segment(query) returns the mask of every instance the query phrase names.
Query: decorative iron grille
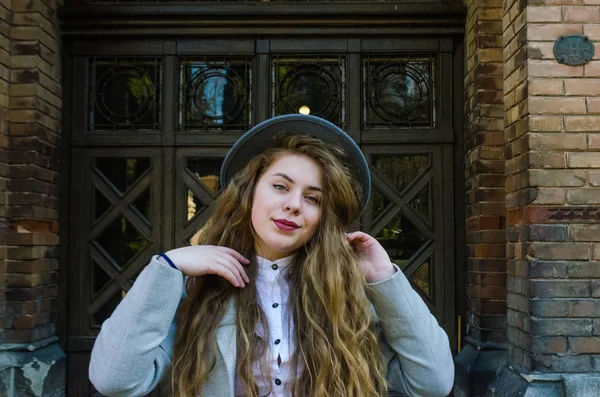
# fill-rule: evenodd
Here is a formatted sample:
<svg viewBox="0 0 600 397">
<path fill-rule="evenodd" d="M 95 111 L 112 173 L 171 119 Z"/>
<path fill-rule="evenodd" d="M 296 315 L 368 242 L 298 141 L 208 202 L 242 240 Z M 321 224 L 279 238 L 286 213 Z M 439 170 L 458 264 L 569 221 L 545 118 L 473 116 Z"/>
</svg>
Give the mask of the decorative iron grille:
<svg viewBox="0 0 600 397">
<path fill-rule="evenodd" d="M 219 59 L 199 58 L 189 59 L 185 58 L 180 61 L 180 96 L 179 129 L 183 131 L 194 130 L 247 130 L 251 124 L 252 86 L 251 59 Z"/>
<path fill-rule="evenodd" d="M 161 58 L 89 58 L 89 88 L 88 131 L 143 130 L 159 130 L 161 114 Z"/>
<path fill-rule="evenodd" d="M 433 259 L 434 234 L 435 226 L 432 219 L 433 202 L 432 191 L 432 153 L 415 153 L 411 154 L 374 154 L 369 158 L 373 177 L 370 205 L 373 217 L 370 232 L 377 238 L 389 255 L 391 260 L 401 268 L 410 280 L 430 302 L 434 302 L 434 285 L 433 281 L 435 270 Z"/>
<path fill-rule="evenodd" d="M 90 261 L 90 327 L 97 329 L 109 317 L 131 286 L 146 262 L 141 254 L 152 247 L 152 230 L 154 223 L 151 194 L 153 171 L 152 159 L 148 157 L 116 157 L 95 157 L 91 178 L 93 190 L 91 211 L 93 220 L 90 232 L 91 239 L 89 247 Z"/>
<path fill-rule="evenodd" d="M 272 60 L 271 95 L 273 116 L 298 113 L 311 114 L 328 120 L 340 126 L 345 127 L 346 61 L 344 56 L 332 57 L 323 56 L 305 57 L 275 56 Z"/>
<path fill-rule="evenodd" d="M 372 55 L 363 57 L 363 129 L 387 128 L 414 129 L 434 129 L 437 125 L 437 74 L 437 58 L 433 55 L 399 56 L 386 56 Z"/>
</svg>

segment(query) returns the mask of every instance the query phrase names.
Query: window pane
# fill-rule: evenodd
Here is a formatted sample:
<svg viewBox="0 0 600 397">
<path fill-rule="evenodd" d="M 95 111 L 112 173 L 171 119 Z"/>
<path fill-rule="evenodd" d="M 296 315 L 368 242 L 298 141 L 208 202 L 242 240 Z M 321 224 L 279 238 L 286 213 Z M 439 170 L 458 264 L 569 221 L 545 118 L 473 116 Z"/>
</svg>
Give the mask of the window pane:
<svg viewBox="0 0 600 397">
<path fill-rule="evenodd" d="M 413 256 L 426 242 L 427 240 L 419 230 L 400 212 L 378 233 L 376 237 L 388 254 L 394 263 L 396 263 L 400 268 L 404 268 L 407 260 Z"/>
<path fill-rule="evenodd" d="M 140 214 L 144 216 L 146 220 L 150 222 L 152 220 L 151 207 L 151 194 L 150 187 L 148 187 L 133 201 L 132 205 Z"/>
<path fill-rule="evenodd" d="M 363 125 L 364 129 L 377 128 L 401 128 L 408 129 L 436 127 L 436 58 L 432 56 L 408 57 L 390 57 L 368 56 L 363 59 Z"/>
<path fill-rule="evenodd" d="M 196 177 L 197 181 L 204 185 L 207 189 L 214 193 L 218 192 L 221 187 L 220 185 L 219 176 L 221 167 L 223 160 L 222 158 L 214 159 L 216 158 L 199 158 L 191 157 L 187 159 L 187 167 L 193 174 Z"/>
<path fill-rule="evenodd" d="M 427 154 L 419 154 L 417 155 L 374 155 L 372 158 L 372 167 L 393 187 L 400 193 L 421 175 L 428 167 L 430 163 L 430 156 Z"/>
<path fill-rule="evenodd" d="M 426 186 L 421 189 L 408 203 L 409 206 L 418 212 L 423 215 L 426 220 L 431 221 L 431 181 Z"/>
<path fill-rule="evenodd" d="M 99 219 L 112 205 L 110 201 L 96 188 L 94 190 L 94 220 Z"/>
<path fill-rule="evenodd" d="M 417 270 L 415 270 L 409 278 L 419 289 L 427 295 L 431 297 L 431 281 L 430 264 L 431 258 L 428 258 L 425 262 L 421 264 Z"/>
<path fill-rule="evenodd" d="M 116 58 L 92 58 L 90 62 L 89 105 L 89 114 L 88 127 L 89 131 L 105 130 L 160 130 L 161 72 L 160 59 Z"/>
<path fill-rule="evenodd" d="M 216 197 L 221 188 L 220 184 L 219 175 L 223 159 L 221 158 L 207 158 L 191 157 L 187 159 L 187 169 L 195 176 L 196 180 L 208 190 Z M 187 203 L 186 207 L 187 209 L 186 219 L 190 221 L 197 215 L 206 209 L 209 205 L 213 198 L 209 196 L 204 200 L 198 197 L 192 190 L 188 188 L 186 197 Z"/>
<path fill-rule="evenodd" d="M 137 181 L 150 167 L 150 158 L 145 158 L 105 157 L 95 157 L 95 167 L 119 192 L 123 193 Z"/>
<path fill-rule="evenodd" d="M 339 126 L 343 127 L 345 122 L 345 57 L 275 57 L 272 61 L 272 106 L 273 116 L 298 113 L 309 114 L 326 119 Z"/>
<path fill-rule="evenodd" d="M 247 130 L 251 124 L 251 98 L 252 94 L 251 73 L 251 59 L 225 59 L 221 60 L 211 59 L 183 59 L 180 64 L 180 130 Z"/>
<path fill-rule="evenodd" d="M 113 221 L 95 240 L 98 245 L 103 248 L 120 267 L 124 267 L 130 259 L 145 248 L 150 242 L 122 215 Z"/>
</svg>

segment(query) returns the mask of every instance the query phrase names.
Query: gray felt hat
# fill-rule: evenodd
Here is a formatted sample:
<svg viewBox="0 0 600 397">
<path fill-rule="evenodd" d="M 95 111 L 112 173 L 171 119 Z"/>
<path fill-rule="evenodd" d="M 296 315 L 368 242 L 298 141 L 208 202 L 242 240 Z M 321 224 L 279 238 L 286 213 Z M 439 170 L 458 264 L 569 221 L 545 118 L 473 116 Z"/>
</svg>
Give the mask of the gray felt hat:
<svg viewBox="0 0 600 397">
<path fill-rule="evenodd" d="M 246 166 L 250 159 L 275 146 L 274 137 L 285 131 L 291 131 L 295 133 L 311 135 L 327 143 L 331 143 L 343 149 L 346 155 L 342 160 L 346 164 L 362 188 L 362 205 L 360 209 L 361 214 L 369 201 L 371 180 L 368 164 L 360 149 L 349 135 L 337 126 L 323 119 L 314 116 L 298 114 L 293 114 L 274 117 L 262 122 L 252 128 L 239 138 L 227 154 L 220 171 L 220 182 L 223 189 L 235 174 Z"/>
</svg>

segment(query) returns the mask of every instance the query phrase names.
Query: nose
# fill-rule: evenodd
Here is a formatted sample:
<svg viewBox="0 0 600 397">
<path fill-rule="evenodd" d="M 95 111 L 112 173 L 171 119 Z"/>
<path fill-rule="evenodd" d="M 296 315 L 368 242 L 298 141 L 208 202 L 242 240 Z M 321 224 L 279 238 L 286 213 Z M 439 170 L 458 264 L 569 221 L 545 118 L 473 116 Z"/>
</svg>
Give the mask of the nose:
<svg viewBox="0 0 600 397">
<path fill-rule="evenodd" d="M 297 194 L 289 194 L 285 203 L 285 210 L 291 212 L 297 215 L 300 211 L 301 205 L 301 195 Z"/>
</svg>

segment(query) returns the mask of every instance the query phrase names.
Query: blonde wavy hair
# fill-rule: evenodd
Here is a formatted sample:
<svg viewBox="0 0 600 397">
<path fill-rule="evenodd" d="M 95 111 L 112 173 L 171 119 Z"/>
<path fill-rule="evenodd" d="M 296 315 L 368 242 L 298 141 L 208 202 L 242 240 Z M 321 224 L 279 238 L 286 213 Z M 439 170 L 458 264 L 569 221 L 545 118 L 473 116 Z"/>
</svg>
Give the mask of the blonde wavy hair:
<svg viewBox="0 0 600 397">
<path fill-rule="evenodd" d="M 174 395 L 180 397 L 194 397 L 202 394 L 202 389 L 215 365 L 218 352 L 216 333 L 231 298 L 235 300 L 237 333 L 237 378 L 243 386 L 246 397 L 258 397 L 258 387 L 253 375 L 252 364 L 263 357 L 267 351 L 268 330 L 265 315 L 259 306 L 255 282 L 257 273 L 254 248 L 255 234 L 251 221 L 251 210 L 254 191 L 259 179 L 271 164 L 286 153 L 309 156 L 323 167 L 323 209 L 320 224 L 312 238 L 295 256 L 289 267 L 290 287 L 290 308 L 293 316 L 295 353 L 292 359 L 292 368 L 299 368 L 292 390 L 293 396 L 344 397 L 367 397 L 384 395 L 387 391 L 384 362 L 378 346 L 377 336 L 371 327 L 372 317 L 369 303 L 364 292 L 366 282 L 357 257 L 344 235 L 360 210 L 360 187 L 339 159 L 344 155 L 343 151 L 311 136 L 289 133 L 277 138 L 277 146 L 252 159 L 246 167 L 234 177 L 217 201 L 213 214 L 196 236 L 196 244 L 217 245 L 233 248 L 252 261 L 246 268 L 250 281 L 245 288 L 235 288 L 226 280 L 214 275 L 189 278 L 186 285 L 187 295 L 178 309 L 178 331 L 173 354 L 174 359 L 171 379 Z M 264 341 L 256 332 L 259 322 L 267 333 Z"/>
</svg>

